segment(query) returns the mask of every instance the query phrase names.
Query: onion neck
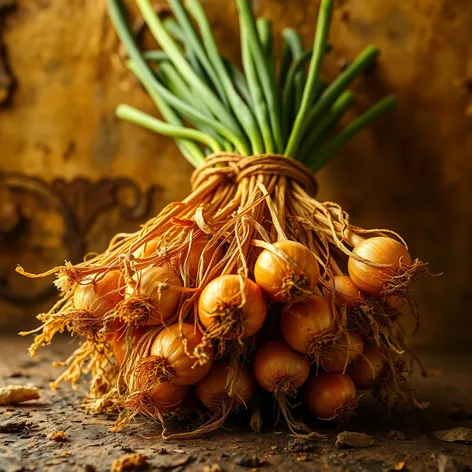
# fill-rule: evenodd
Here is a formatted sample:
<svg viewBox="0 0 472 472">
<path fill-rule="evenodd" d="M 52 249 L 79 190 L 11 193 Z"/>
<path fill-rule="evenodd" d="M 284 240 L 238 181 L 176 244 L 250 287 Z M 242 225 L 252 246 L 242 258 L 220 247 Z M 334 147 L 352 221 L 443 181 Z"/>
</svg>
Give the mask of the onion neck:
<svg viewBox="0 0 472 472">
<path fill-rule="evenodd" d="M 142 297 L 132 296 L 119 304 L 116 308 L 112 316 L 121 320 L 129 326 L 138 327 L 147 324 L 151 316 L 152 311 L 154 308 L 148 297 Z"/>
<path fill-rule="evenodd" d="M 313 291 L 310 287 L 310 281 L 305 274 L 301 274 L 291 273 L 285 277 L 282 281 L 282 289 L 279 294 L 286 300 L 291 302 L 295 302 L 305 300 L 310 297 L 314 295 Z"/>
<path fill-rule="evenodd" d="M 150 391 L 155 387 L 157 383 L 162 383 L 168 381 L 172 381 L 175 377 L 175 372 L 167 358 L 160 356 L 150 356 L 140 360 L 133 374 L 132 385 L 133 389 L 144 393 Z"/>
</svg>

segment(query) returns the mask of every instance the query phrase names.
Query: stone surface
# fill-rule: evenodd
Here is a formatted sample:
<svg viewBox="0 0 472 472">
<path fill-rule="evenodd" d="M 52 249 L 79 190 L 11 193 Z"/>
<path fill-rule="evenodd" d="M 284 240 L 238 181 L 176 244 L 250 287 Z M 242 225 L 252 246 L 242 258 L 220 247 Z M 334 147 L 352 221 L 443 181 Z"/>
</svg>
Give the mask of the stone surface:
<svg viewBox="0 0 472 472">
<path fill-rule="evenodd" d="M 334 48 L 325 68 L 325 76 L 332 77 L 342 64 L 351 60 L 368 44 L 377 44 L 383 50 L 377 68 L 355 86 L 358 97 L 353 113 L 358 113 L 383 94 L 396 93 L 400 104 L 396 111 L 356 138 L 319 174 L 320 198 L 337 201 L 351 214 L 353 223 L 366 227 L 389 227 L 399 232 L 406 238 L 414 255 L 431 262 L 432 271 L 445 273 L 440 279 L 423 282 L 417 290 L 425 321 L 416 344 L 470 350 L 468 322 L 471 293 L 468 262 L 472 259 L 469 237 L 472 227 L 471 156 L 472 150 L 472 43 L 470 39 L 472 4 L 469 0 L 344 0 L 337 1 L 331 38 Z M 130 175 L 145 186 L 152 183 L 164 186 L 162 204 L 185 197 L 189 189 L 188 178 L 191 170 L 171 141 L 115 119 L 114 107 L 123 101 L 154 114 L 153 107 L 143 91 L 125 71 L 118 55 L 118 44 L 106 14 L 106 1 L 18 0 L 16 9 L 4 20 L 3 35 L 10 66 L 18 84 L 9 106 L 0 110 L 1 169 L 18 170 L 48 178 L 84 176 L 94 179 L 107 175 Z M 318 1 L 257 0 L 257 11 L 273 20 L 276 33 L 286 26 L 301 28 L 307 47 L 314 32 Z M 235 20 L 235 6 L 233 0 L 204 0 L 225 54 L 233 58 L 239 55 L 238 31 Z M 92 239 L 117 226 L 117 214 L 100 222 Z M 26 314 L 9 310 L 15 317 Z M 127 1 L 135 14 L 134 2 Z"/>
<path fill-rule="evenodd" d="M 88 416 L 80 406 L 81 392 L 72 390 L 66 385 L 56 392 L 50 392 L 48 382 L 58 375 L 58 370 L 50 367 L 52 359 L 63 359 L 72 348 L 66 339 L 54 343 L 51 348 L 42 349 L 36 358 L 30 359 L 26 356 L 27 339 L 0 339 L 0 384 L 21 383 L 26 379 L 40 388 L 42 395 L 39 401 L 13 407 L 0 407 L 0 470 L 15 470 L 84 471 L 107 472 L 113 463 L 119 464 L 126 460 L 146 461 L 148 470 L 176 470 L 185 472 L 250 470 L 256 467 L 264 471 L 309 471 L 318 470 L 343 471 L 436 470 L 439 465 L 444 470 L 469 470 L 472 465 L 472 447 L 464 444 L 445 443 L 434 437 L 435 430 L 472 426 L 472 419 L 451 417 L 450 412 L 459 407 L 465 412 L 472 412 L 472 377 L 470 373 L 470 357 L 445 355 L 423 355 L 426 368 L 436 375 L 419 380 L 418 398 L 429 400 L 431 406 L 427 410 L 393 415 L 387 420 L 370 401 L 362 402 L 357 416 L 350 425 L 343 425 L 343 430 L 367 433 L 375 439 L 375 444 L 369 448 L 339 450 L 334 446 L 338 432 L 335 426 L 322 422 L 311 424 L 318 430 L 327 434 L 327 440 L 312 442 L 311 447 L 303 441 L 295 441 L 281 424 L 274 429 L 265 426 L 265 432 L 258 434 L 251 431 L 248 425 L 228 423 L 223 431 L 195 440 L 162 440 L 152 436 L 159 433 L 154 426 L 143 421 L 134 423 L 119 433 L 109 432 L 114 420 L 110 416 Z M 58 443 L 47 438 L 49 434 L 63 430 L 67 440 Z M 404 432 L 406 439 L 400 441 L 389 436 L 392 430 Z M 10 423 L 10 428 L 1 429 L 3 423 Z M 452 465 L 462 468 L 451 469 Z"/>
</svg>

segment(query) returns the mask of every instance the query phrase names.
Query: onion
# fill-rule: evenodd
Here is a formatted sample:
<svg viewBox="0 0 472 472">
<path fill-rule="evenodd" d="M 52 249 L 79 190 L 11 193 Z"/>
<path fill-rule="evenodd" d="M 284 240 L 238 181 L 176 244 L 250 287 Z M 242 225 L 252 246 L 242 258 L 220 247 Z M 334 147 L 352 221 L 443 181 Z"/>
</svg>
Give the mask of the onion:
<svg viewBox="0 0 472 472">
<path fill-rule="evenodd" d="M 356 331 L 342 335 L 344 336 L 333 342 L 327 350 L 323 350 L 323 353 L 321 357 L 321 365 L 324 370 L 331 372 L 344 372 L 347 366 L 361 355 L 362 355 L 364 345 L 361 337 Z"/>
<path fill-rule="evenodd" d="M 256 282 L 268 296 L 272 300 L 279 302 L 292 302 L 304 299 L 312 294 L 319 280 L 320 274 L 319 265 L 313 252 L 300 243 L 292 241 L 285 240 L 274 243 L 271 249 L 266 249 L 261 252 L 256 261 L 254 269 L 254 274 Z"/>
<path fill-rule="evenodd" d="M 355 303 L 361 299 L 362 295 L 358 288 L 354 284 L 349 276 L 341 275 L 333 277 L 333 282 L 335 294 L 335 302 L 339 305 L 343 305 Z M 326 297 L 327 299 L 331 295 L 326 292 Z"/>
<path fill-rule="evenodd" d="M 369 345 L 365 345 L 363 356 L 361 357 L 349 367 L 349 374 L 359 388 L 365 389 L 369 389 L 373 387 L 380 376 L 384 371 L 386 367 L 386 361 L 385 359 L 377 348 Z"/>
<path fill-rule="evenodd" d="M 202 334 L 191 324 L 183 323 L 181 327 L 177 323 L 163 329 L 155 338 L 151 345 L 149 356 L 141 360 L 136 368 L 138 377 L 145 378 L 145 386 L 150 383 L 170 381 L 179 385 L 191 385 L 196 383 L 204 377 L 210 370 L 213 359 L 213 348 L 209 346 L 201 346 Z"/>
<path fill-rule="evenodd" d="M 404 297 L 396 295 L 392 295 L 384 298 L 383 301 L 383 310 L 385 314 L 389 315 L 392 320 L 397 318 L 402 315 L 402 311 L 405 305 L 405 302 L 408 302 L 408 297 Z"/>
<path fill-rule="evenodd" d="M 105 316 L 109 313 L 123 300 L 124 282 L 120 271 L 114 270 L 103 274 L 99 274 L 85 279 L 76 288 L 73 299 L 74 310 L 67 315 L 68 320 L 70 320 L 72 331 L 88 339 L 95 339 L 99 331 L 103 328 L 106 323 Z M 120 324 L 114 324 L 108 328 L 108 337 L 112 337 L 112 329 L 119 330 Z"/>
<path fill-rule="evenodd" d="M 318 376 L 314 376 L 309 379 L 304 390 L 305 400 L 309 410 L 316 416 L 321 419 L 326 420 L 339 419 L 348 414 L 357 406 L 356 393 L 356 388 L 354 383 L 348 375 L 336 373 L 319 373 Z"/>
<path fill-rule="evenodd" d="M 228 364 L 222 360 L 214 363 L 209 373 L 195 385 L 195 392 L 204 405 L 211 410 L 216 411 L 226 411 L 227 408 L 233 409 L 242 405 L 246 405 L 251 399 L 254 393 L 255 387 L 255 383 L 253 378 L 246 366 L 239 366 L 232 376 Z"/>
<path fill-rule="evenodd" d="M 256 379 L 260 386 L 266 390 L 273 393 L 277 402 L 279 410 L 283 415 L 291 431 L 296 435 L 300 435 L 298 431 L 303 431 L 311 436 L 316 436 L 304 423 L 292 417 L 291 408 L 286 396 L 293 397 L 296 395 L 296 390 L 302 386 L 308 378 L 310 370 L 310 363 L 308 359 L 288 346 L 284 341 L 266 341 L 256 352 L 253 365 L 253 372 Z"/>
<path fill-rule="evenodd" d="M 140 388 L 140 384 L 132 384 L 134 388 L 127 394 L 126 398 L 122 404 L 125 410 L 120 416 L 112 430 L 117 431 L 132 420 L 138 414 L 142 414 L 152 418 L 157 421 L 165 428 L 164 421 L 164 416 L 169 414 L 179 409 L 182 403 L 186 399 L 190 387 L 178 385 L 168 381 L 164 382 L 159 382 L 155 381 L 145 389 Z"/>
<path fill-rule="evenodd" d="M 174 315 L 175 315 L 180 301 L 182 284 L 178 276 L 171 270 L 161 267 L 150 267 L 141 271 L 138 276 L 135 284 L 127 286 L 127 297 L 117 310 L 117 316 L 127 323 L 133 326 L 148 325 L 153 326 L 162 325 Z"/>
<path fill-rule="evenodd" d="M 92 317 L 97 318 L 102 317 L 116 306 L 123 298 L 123 293 L 124 283 L 120 271 L 116 270 L 101 274 L 96 275 L 92 278 L 88 278 L 78 285 L 74 293 L 74 309 L 81 311 L 86 311 Z"/>
<path fill-rule="evenodd" d="M 252 398 L 255 387 L 255 382 L 245 366 L 239 366 L 236 371 L 232 372 L 226 362 L 222 361 L 218 361 L 212 367 L 209 373 L 201 380 L 196 384 L 195 389 L 197 395 L 204 405 L 210 409 L 211 416 L 208 420 L 193 431 L 181 433 L 169 434 L 164 430 L 163 437 L 166 439 L 171 438 L 176 439 L 191 438 L 195 438 L 220 428 L 231 412 L 240 405 L 245 404 Z"/>
<path fill-rule="evenodd" d="M 199 299 L 198 308 L 199 319 L 206 330 L 206 335 L 210 338 L 215 338 L 221 340 L 240 340 L 254 334 L 263 326 L 267 313 L 267 305 L 261 290 L 252 280 L 236 275 L 225 275 L 216 278 L 209 283 L 202 292 Z"/>
<path fill-rule="evenodd" d="M 180 408 L 181 404 L 187 396 L 189 391 L 189 387 L 180 385 L 170 382 L 164 382 L 162 383 L 158 383 L 147 395 L 152 401 L 154 407 L 158 407 L 162 414 L 173 412 Z"/>
<path fill-rule="evenodd" d="M 258 383 L 266 390 L 270 392 L 276 392 L 282 390 L 292 393 L 303 385 L 309 376 L 310 368 L 310 362 L 306 357 L 295 351 L 282 341 L 266 341 L 256 352 L 253 365 L 253 372 Z"/>
<path fill-rule="evenodd" d="M 317 345 L 323 339 L 324 335 L 334 328 L 335 321 L 330 304 L 323 298 L 318 296 L 314 296 L 304 302 L 300 302 L 286 307 L 283 312 L 281 318 L 281 331 L 287 343 L 295 350 L 303 354 L 308 354 L 315 356 Z"/>
<path fill-rule="evenodd" d="M 401 243 L 389 237 L 374 237 L 365 240 L 355 246 L 352 253 L 374 264 L 379 264 L 388 265 L 388 267 L 376 267 L 357 260 L 352 255 L 349 259 L 348 264 L 349 275 L 356 286 L 361 290 L 369 294 L 376 296 L 382 295 L 386 290 L 393 277 L 401 275 L 401 269 L 411 267 L 412 263 L 411 257 L 406 247 Z"/>
<path fill-rule="evenodd" d="M 136 346 L 137 343 L 146 332 L 146 328 L 133 328 L 130 333 L 125 332 L 119 333 L 115 333 L 113 338 L 111 342 L 114 354 L 118 364 L 121 365 L 126 357 L 128 352 L 131 352 L 132 348 Z"/>
</svg>

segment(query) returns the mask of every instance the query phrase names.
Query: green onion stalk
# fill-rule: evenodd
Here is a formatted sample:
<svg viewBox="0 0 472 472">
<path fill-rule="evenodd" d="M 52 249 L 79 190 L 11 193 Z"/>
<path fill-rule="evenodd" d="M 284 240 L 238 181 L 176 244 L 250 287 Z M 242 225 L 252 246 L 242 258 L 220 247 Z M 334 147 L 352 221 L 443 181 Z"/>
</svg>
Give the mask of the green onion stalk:
<svg viewBox="0 0 472 472">
<path fill-rule="evenodd" d="M 133 33 L 122 0 L 107 0 L 111 21 L 126 52 L 125 63 L 157 107 L 156 117 L 123 103 L 116 108 L 118 118 L 173 139 L 183 156 L 196 168 L 191 178 L 192 192 L 181 202 L 170 204 L 133 234 L 117 234 L 103 253 L 89 256 L 82 263 L 61 265 L 36 276 L 18 267 L 18 271 L 32 278 L 55 274 L 61 298 L 48 313 L 41 314 L 31 354 L 64 329 L 84 342 L 65 364 L 66 369 L 59 379 L 75 383 L 84 372 L 91 374 L 90 391 L 85 403 L 93 413 L 120 409 L 119 429 L 141 413 L 161 423 L 164 437 L 195 437 L 220 427 L 229 414 L 248 406 L 256 388 L 247 367 L 257 349 L 254 370 L 261 396 L 272 396 L 293 435 L 319 437 L 296 416 L 288 397 L 295 398 L 310 373 L 310 361 L 316 365 L 304 394 L 310 412 L 325 419 L 339 419 L 357 405 L 356 387 L 370 386 L 389 407 L 414 401 L 409 383 L 404 340 L 397 320 L 406 301 L 418 315 L 410 291 L 411 283 L 426 270 L 424 263 L 412 259 L 402 238 L 389 230 L 367 230 L 350 224 L 349 216 L 338 204 L 317 202 L 315 175 L 348 140 L 397 104 L 394 97 L 386 97 L 348 123 L 344 116 L 356 99 L 349 86 L 376 61 L 379 51 L 375 46 L 368 46 L 331 82 L 322 73 L 323 60 L 332 48 L 329 39 L 334 0 L 321 0 L 313 44 L 307 48 L 294 28 L 282 31 L 283 53 L 278 59 L 270 21 L 255 17 L 250 0 L 236 0 L 239 17 L 242 70 L 221 54 L 200 0 L 169 0 L 166 15 L 157 14 L 150 0 L 136 0 L 139 12 L 159 47 L 143 51 Z M 193 383 L 201 402 L 211 410 L 210 419 L 191 432 L 169 434 L 165 419 L 181 407 L 180 403 Z M 257 355 L 260 341 L 275 336 L 268 320 L 276 310 L 283 313 L 276 346 Z M 345 384 L 345 395 L 338 391 L 327 394 L 331 407 L 321 415 L 317 409 L 318 381 L 327 387 Z M 276 378 L 266 378 L 275 362 L 271 355 L 282 361 Z M 203 375 L 215 380 L 201 384 Z"/>
</svg>

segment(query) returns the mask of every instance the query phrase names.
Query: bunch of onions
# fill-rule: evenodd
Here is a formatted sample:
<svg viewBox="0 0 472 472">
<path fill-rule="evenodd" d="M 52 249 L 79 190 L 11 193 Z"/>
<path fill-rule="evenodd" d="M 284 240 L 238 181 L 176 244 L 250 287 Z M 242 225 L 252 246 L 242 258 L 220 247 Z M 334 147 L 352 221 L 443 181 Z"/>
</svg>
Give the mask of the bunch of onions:
<svg viewBox="0 0 472 472">
<path fill-rule="evenodd" d="M 291 348 L 284 341 L 267 341 L 257 349 L 254 359 L 253 370 L 254 376 L 261 387 L 267 391 L 273 393 L 279 410 L 283 415 L 288 426 L 294 434 L 300 435 L 300 431 L 307 433 L 309 437 L 313 437 L 311 430 L 302 422 L 294 418 L 291 412 L 291 407 L 287 397 L 295 397 L 298 389 L 305 383 L 308 378 L 310 371 L 310 364 L 307 358 Z"/>
<path fill-rule="evenodd" d="M 153 326 L 163 325 L 171 319 L 176 312 L 181 296 L 182 290 L 182 283 L 177 275 L 172 270 L 162 267 L 148 267 L 140 272 L 138 276 L 127 285 L 125 299 L 118 307 L 113 316 L 131 326 L 140 326 L 144 325 Z"/>
<path fill-rule="evenodd" d="M 263 326 L 267 313 L 267 304 L 259 286 L 251 280 L 242 276 L 229 274 L 215 278 L 206 286 L 199 297 L 198 308 L 199 319 L 205 330 L 205 334 L 208 338 L 223 341 L 240 341 L 255 334 Z"/>
<path fill-rule="evenodd" d="M 298 352 L 307 355 L 316 360 L 320 358 L 320 351 L 324 345 L 336 337 L 336 319 L 331 306 L 323 297 L 317 296 L 313 296 L 306 301 L 286 306 L 282 314 L 280 328 L 283 336 L 288 345 Z"/>
<path fill-rule="evenodd" d="M 407 293 L 413 279 L 417 277 L 420 273 L 425 271 L 425 265 L 417 261 L 413 262 L 406 246 L 398 241 L 389 237 L 380 236 L 366 239 L 356 245 L 353 250 L 348 262 L 349 274 L 355 286 L 367 294 L 379 297 L 384 297 L 390 295 L 401 295 Z"/>
<path fill-rule="evenodd" d="M 304 392 L 305 402 L 310 412 L 320 419 L 325 420 L 342 420 L 350 415 L 357 405 L 356 391 L 356 387 L 350 376 L 346 374 L 334 373 L 324 373 L 324 372 L 310 378 L 305 387 Z"/>
<path fill-rule="evenodd" d="M 120 271 L 115 270 L 84 279 L 77 287 L 74 293 L 73 300 L 73 308 L 66 316 L 71 325 L 72 331 L 88 339 L 92 339 L 96 338 L 105 325 L 105 319 L 106 315 L 112 312 L 119 303 L 123 300 L 124 286 L 124 279 Z M 119 324 L 113 323 L 113 325 L 107 326 L 107 334 L 112 337 L 119 328 Z"/>
<path fill-rule="evenodd" d="M 260 253 L 254 267 L 254 276 L 257 283 L 271 300 L 284 303 L 303 300 L 313 295 L 320 277 L 320 270 L 315 254 L 304 245 L 295 241 L 283 240 L 270 245 Z"/>
<path fill-rule="evenodd" d="M 159 109 L 162 120 L 123 104 L 116 109 L 118 117 L 174 138 L 181 152 L 195 168 L 191 194 L 180 202 L 171 203 L 134 233 L 117 234 L 105 251 L 74 265 L 67 263 L 38 276 L 56 274 L 63 295 L 50 311 L 41 315 L 31 353 L 66 329 L 87 339 L 66 363 L 67 369 L 61 377 L 75 383 L 83 372 L 91 372 L 90 395 L 92 411 L 107 411 L 107 402 L 124 410 L 119 426 L 141 412 L 163 423 L 163 437 L 169 437 L 163 418 L 180 405 L 190 389 L 210 411 L 210 420 L 191 434 L 195 436 L 220 426 L 229 414 L 252 398 L 255 386 L 248 367 L 251 362 L 259 388 L 271 393 L 293 434 L 315 434 L 294 415 L 290 401 L 306 383 L 313 362 L 315 374 L 305 386 L 305 402 L 316 417 L 327 419 L 344 418 L 357 404 L 355 380 L 360 388 L 372 388 L 391 405 L 401 396 L 412 399 L 401 347 L 399 325 L 389 306 L 409 297 L 410 284 L 426 267 L 411 258 L 400 236 L 386 230 L 370 230 L 351 225 L 349 215 L 334 203 L 316 201 L 317 184 L 314 175 L 346 140 L 396 103 L 388 97 L 348 124 L 334 137 L 332 132 L 355 97 L 345 88 L 374 61 L 379 51 L 371 45 L 325 89 L 319 75 L 328 40 L 334 0 L 321 0 L 314 47 L 305 50 L 300 36 L 294 29 L 284 32 L 285 51 L 276 74 L 272 32 L 269 21 L 254 18 L 250 0 L 236 0 L 240 21 L 243 72 L 220 54 L 210 24 L 198 0 L 168 2 L 175 18 L 157 16 L 149 0 L 135 2 L 159 49 L 141 52 L 122 8 L 122 0 L 109 0 L 110 17 L 127 52 L 127 64 Z M 215 349 L 219 360 L 212 368 Z"/>
</svg>

